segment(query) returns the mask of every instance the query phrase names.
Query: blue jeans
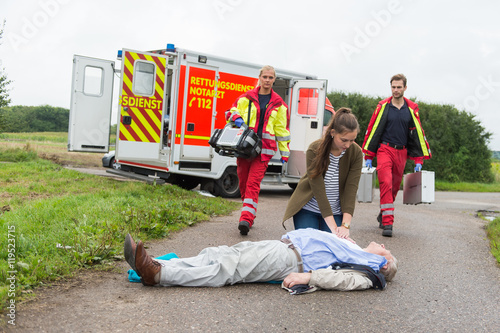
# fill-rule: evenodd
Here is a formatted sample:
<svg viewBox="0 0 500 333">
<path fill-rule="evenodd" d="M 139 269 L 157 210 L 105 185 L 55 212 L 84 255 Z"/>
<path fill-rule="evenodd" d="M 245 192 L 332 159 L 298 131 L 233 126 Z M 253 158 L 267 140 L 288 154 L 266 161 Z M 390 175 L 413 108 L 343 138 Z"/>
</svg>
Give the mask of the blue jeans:
<svg viewBox="0 0 500 333">
<path fill-rule="evenodd" d="M 316 213 L 305 209 L 301 209 L 300 211 L 293 216 L 293 221 L 295 230 L 300 229 L 310 228 L 317 229 L 322 231 L 331 232 L 330 228 L 329 228 L 324 219 L 320 213 Z M 342 215 L 334 215 L 334 219 L 338 227 L 340 227 L 342 223 L 343 217 Z"/>
</svg>

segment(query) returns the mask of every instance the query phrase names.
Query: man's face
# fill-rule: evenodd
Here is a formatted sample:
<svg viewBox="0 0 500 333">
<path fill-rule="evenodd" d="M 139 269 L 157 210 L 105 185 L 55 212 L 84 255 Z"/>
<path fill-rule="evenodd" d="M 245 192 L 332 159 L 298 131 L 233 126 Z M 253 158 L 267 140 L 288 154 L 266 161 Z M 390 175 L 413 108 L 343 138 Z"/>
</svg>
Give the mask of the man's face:
<svg viewBox="0 0 500 333">
<path fill-rule="evenodd" d="M 403 97 L 405 92 L 407 88 L 404 84 L 403 80 L 393 80 L 391 84 L 392 96 L 397 99 Z"/>
<path fill-rule="evenodd" d="M 260 76 L 260 79 L 261 87 L 265 89 L 271 89 L 274 83 L 276 78 L 275 79 L 274 71 L 270 70 L 264 70 Z"/>
<path fill-rule="evenodd" d="M 385 248 L 384 244 L 379 244 L 375 242 L 371 242 L 365 249 L 365 251 L 371 253 L 376 254 L 382 256 L 384 256 L 387 260 L 391 260 L 392 259 L 392 255 L 390 251 Z"/>
</svg>

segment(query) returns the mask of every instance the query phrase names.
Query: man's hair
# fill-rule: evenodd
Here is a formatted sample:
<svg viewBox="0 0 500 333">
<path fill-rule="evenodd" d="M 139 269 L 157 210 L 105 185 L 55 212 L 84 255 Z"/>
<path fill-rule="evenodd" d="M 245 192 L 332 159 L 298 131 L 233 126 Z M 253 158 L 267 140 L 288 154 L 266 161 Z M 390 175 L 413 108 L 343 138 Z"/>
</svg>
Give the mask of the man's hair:
<svg viewBox="0 0 500 333">
<path fill-rule="evenodd" d="M 407 81 L 407 79 L 405 75 L 403 74 L 397 74 L 393 76 L 392 77 L 390 81 L 391 85 L 393 81 L 398 80 L 402 80 L 404 85 L 404 87 L 406 87 Z"/>
<path fill-rule="evenodd" d="M 397 272 L 398 266 L 398 262 L 396 258 L 392 254 L 392 259 L 388 260 L 387 267 L 388 268 L 382 269 L 384 268 L 380 269 L 380 274 L 381 272 L 384 276 L 387 282 L 389 282 L 393 279 Z"/>
</svg>

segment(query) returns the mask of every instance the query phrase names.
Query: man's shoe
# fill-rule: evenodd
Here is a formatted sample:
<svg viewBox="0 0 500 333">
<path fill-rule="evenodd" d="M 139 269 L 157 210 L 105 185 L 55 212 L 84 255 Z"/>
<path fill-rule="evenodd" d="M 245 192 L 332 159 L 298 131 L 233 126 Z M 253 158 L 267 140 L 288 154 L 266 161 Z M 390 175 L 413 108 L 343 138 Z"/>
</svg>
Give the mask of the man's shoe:
<svg viewBox="0 0 500 333">
<path fill-rule="evenodd" d="M 247 221 L 240 221 L 239 224 L 238 228 L 240 232 L 241 235 L 247 235 L 249 231 L 250 227 L 250 223 Z"/>
<path fill-rule="evenodd" d="M 127 234 L 124 244 L 124 255 L 127 262 L 135 272 L 136 269 L 135 262 L 135 260 L 136 244 L 132 238 L 130 234 Z"/>
<path fill-rule="evenodd" d="M 382 235 L 386 237 L 392 237 L 393 233 L 393 225 L 385 225 L 384 227 L 383 225 L 383 230 Z"/>
<path fill-rule="evenodd" d="M 384 227 L 382 223 L 382 214 L 381 211 L 377 217 L 377 221 L 379 222 L 379 228 L 383 229 Z"/>
<path fill-rule="evenodd" d="M 159 274 L 161 270 L 161 264 L 151 258 L 147 253 L 142 242 L 143 241 L 139 241 L 136 247 L 135 260 L 136 272 L 141 278 L 143 285 L 149 286 L 153 286 L 159 283 Z"/>
</svg>

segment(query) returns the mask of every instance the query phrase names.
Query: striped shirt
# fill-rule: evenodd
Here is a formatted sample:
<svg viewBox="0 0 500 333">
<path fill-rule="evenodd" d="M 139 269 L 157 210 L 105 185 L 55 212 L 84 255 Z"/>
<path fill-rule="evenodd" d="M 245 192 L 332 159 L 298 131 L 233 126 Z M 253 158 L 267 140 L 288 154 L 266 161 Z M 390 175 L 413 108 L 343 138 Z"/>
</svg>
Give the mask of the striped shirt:
<svg viewBox="0 0 500 333">
<path fill-rule="evenodd" d="M 343 152 L 337 157 L 330 153 L 330 163 L 326 172 L 324 179 L 326 194 L 332 210 L 333 215 L 341 215 L 342 213 L 340 205 L 339 184 L 339 162 L 340 158 L 344 155 L 345 151 L 341 151 Z M 302 208 L 317 213 L 321 213 L 316 199 L 314 195 L 309 202 Z"/>
</svg>

